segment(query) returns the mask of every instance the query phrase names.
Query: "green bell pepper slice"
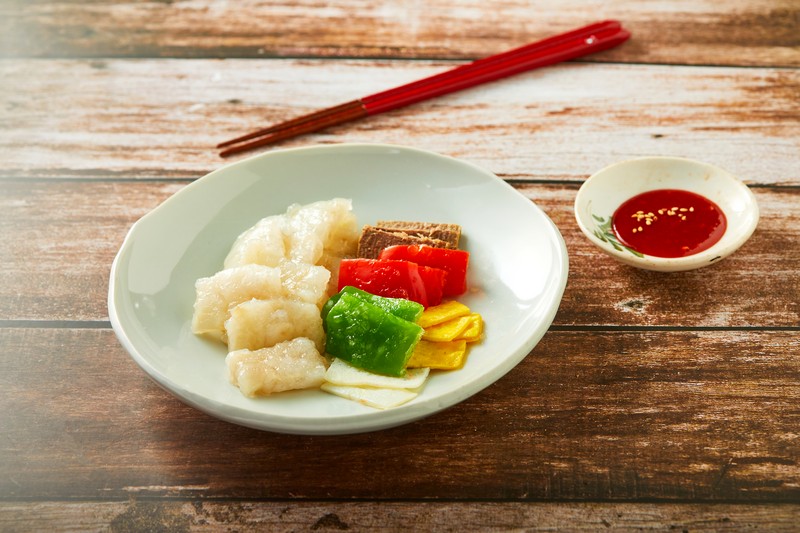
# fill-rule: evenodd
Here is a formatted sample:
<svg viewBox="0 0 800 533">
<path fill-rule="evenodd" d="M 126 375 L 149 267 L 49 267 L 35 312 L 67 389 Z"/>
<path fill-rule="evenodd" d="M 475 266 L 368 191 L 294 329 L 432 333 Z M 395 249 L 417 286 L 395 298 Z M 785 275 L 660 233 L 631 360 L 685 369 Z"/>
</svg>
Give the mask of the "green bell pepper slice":
<svg viewBox="0 0 800 533">
<path fill-rule="evenodd" d="M 415 323 L 398 317 L 378 306 L 348 292 L 341 292 L 337 301 L 330 308 L 324 320 L 327 330 L 326 351 L 330 356 L 337 357 L 363 370 L 391 376 L 404 376 L 407 362 L 423 333 L 423 329 Z"/>
<path fill-rule="evenodd" d="M 392 298 L 384 297 L 372 294 L 352 286 L 345 286 L 339 293 L 335 294 L 326 302 L 321 311 L 322 320 L 325 327 L 325 318 L 330 310 L 344 293 L 350 294 L 376 306 L 380 307 L 386 311 L 398 317 L 411 322 L 415 322 L 420 318 L 425 308 L 420 304 L 413 301 L 400 298 Z"/>
</svg>

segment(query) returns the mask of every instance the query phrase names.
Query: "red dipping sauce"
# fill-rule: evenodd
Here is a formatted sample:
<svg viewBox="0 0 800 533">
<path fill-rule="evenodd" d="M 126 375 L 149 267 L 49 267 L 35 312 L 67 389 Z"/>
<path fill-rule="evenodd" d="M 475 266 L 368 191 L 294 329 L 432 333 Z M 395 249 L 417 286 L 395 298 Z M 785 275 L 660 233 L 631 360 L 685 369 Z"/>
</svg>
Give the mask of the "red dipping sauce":
<svg viewBox="0 0 800 533">
<path fill-rule="evenodd" d="M 622 244 L 643 254 L 665 258 L 675 258 L 693 255 L 709 248 L 719 241 L 725 231 L 727 224 L 725 215 L 715 203 L 700 195 L 689 191 L 674 189 L 660 189 L 646 192 L 633 197 L 622 204 L 615 212 L 612 219 L 613 231 Z"/>
</svg>

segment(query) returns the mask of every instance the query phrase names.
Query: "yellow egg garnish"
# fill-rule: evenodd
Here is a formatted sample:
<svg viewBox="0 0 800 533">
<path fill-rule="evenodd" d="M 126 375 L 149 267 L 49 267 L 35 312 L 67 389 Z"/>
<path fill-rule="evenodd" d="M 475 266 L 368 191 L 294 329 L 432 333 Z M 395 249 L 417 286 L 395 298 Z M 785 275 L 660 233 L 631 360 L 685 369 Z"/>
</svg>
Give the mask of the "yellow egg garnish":
<svg viewBox="0 0 800 533">
<path fill-rule="evenodd" d="M 430 307 L 425 310 L 417 322 L 421 327 L 426 328 L 460 317 L 470 314 L 470 309 L 465 305 L 454 300 L 443 303 L 439 305 Z"/>
<path fill-rule="evenodd" d="M 460 368 L 464 364 L 466 353 L 466 341 L 461 340 L 446 342 L 432 342 L 420 339 L 408 363 L 407 368 L 427 368 L 443 370 L 452 370 Z"/>
</svg>

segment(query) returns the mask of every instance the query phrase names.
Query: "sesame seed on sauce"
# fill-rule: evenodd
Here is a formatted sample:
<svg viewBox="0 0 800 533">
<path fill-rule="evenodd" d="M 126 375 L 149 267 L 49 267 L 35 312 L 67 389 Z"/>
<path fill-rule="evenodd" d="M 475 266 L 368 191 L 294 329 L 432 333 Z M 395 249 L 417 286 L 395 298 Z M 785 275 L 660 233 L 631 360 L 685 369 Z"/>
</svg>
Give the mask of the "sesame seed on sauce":
<svg viewBox="0 0 800 533">
<path fill-rule="evenodd" d="M 620 242 L 633 249 L 645 254 L 660 257 L 681 257 L 694 254 L 709 248 L 721 238 L 727 225 L 724 214 L 719 207 L 707 198 L 689 191 L 674 189 L 662 189 L 642 193 L 624 202 L 615 212 L 612 219 L 612 227 Z"/>
</svg>

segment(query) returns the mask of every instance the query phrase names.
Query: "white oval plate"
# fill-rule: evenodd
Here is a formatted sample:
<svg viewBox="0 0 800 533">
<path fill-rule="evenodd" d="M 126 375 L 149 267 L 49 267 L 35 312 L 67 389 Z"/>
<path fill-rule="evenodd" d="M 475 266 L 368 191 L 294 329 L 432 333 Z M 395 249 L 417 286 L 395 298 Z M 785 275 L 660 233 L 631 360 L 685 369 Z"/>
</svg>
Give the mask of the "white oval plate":
<svg viewBox="0 0 800 533">
<path fill-rule="evenodd" d="M 356 144 L 294 149 L 271 152 L 225 166 L 183 188 L 133 225 L 112 265 L 109 292 L 109 318 L 120 341 L 140 367 L 161 386 L 191 406 L 226 421 L 263 430 L 301 434 L 343 434 L 379 430 L 416 420 L 454 405 L 487 387 L 513 368 L 533 349 L 552 323 L 569 275 L 565 244 L 555 225 L 536 205 L 493 174 L 465 162 L 421 150 L 389 145 Z M 472 345 L 466 365 L 458 371 L 434 373 L 417 399 L 394 409 L 378 410 L 316 390 L 294 391 L 257 399 L 247 398 L 226 380 L 225 346 L 193 335 L 190 329 L 196 279 L 216 273 L 236 236 L 267 215 L 282 213 L 292 203 L 303 204 L 337 197 L 351 198 L 359 224 L 374 223 L 378 218 L 458 223 L 463 227 L 462 247 L 470 252 L 469 293 L 458 299 L 483 315 L 486 325 L 484 341 Z"/>
</svg>

